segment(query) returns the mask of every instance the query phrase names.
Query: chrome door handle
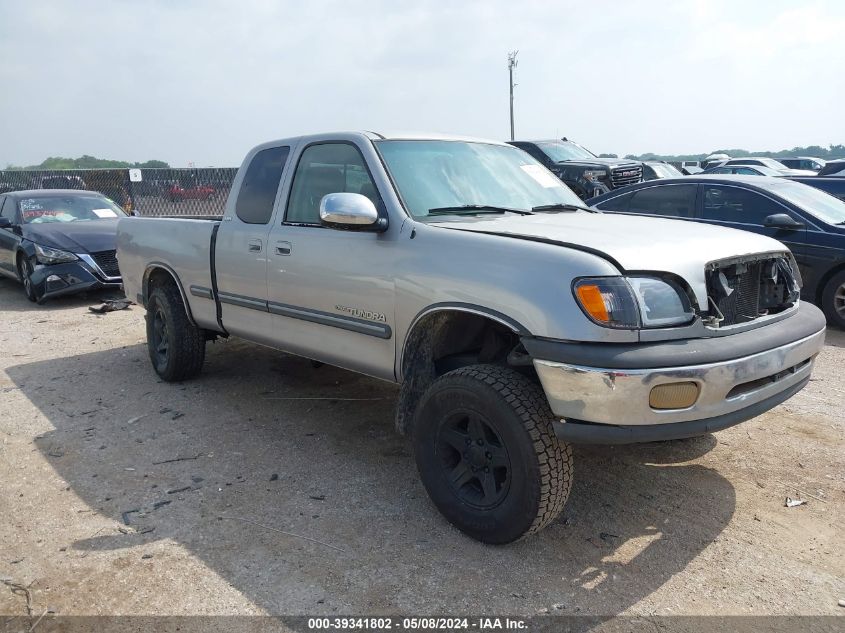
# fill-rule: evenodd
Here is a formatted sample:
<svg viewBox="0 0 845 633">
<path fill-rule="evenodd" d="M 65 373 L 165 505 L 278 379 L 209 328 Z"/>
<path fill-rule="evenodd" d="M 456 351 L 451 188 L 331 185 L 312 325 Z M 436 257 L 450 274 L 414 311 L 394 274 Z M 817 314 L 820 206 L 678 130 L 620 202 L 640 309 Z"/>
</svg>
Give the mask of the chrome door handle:
<svg viewBox="0 0 845 633">
<path fill-rule="evenodd" d="M 261 252 L 262 248 L 262 244 L 261 240 L 253 239 L 248 242 L 248 248 L 249 252 Z"/>
<path fill-rule="evenodd" d="M 277 242 L 276 247 L 276 254 L 286 256 L 291 254 L 292 246 L 290 242 L 284 241 L 280 241 L 282 242 Z"/>
</svg>

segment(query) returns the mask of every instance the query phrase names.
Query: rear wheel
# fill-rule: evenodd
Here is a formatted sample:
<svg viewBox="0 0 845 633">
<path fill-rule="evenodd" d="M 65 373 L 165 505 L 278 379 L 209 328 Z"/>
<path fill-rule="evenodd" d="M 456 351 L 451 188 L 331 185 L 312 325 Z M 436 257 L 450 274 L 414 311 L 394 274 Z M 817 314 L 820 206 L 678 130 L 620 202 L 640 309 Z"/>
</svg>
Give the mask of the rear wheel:
<svg viewBox="0 0 845 633">
<path fill-rule="evenodd" d="M 829 323 L 845 329 L 845 271 L 841 271 L 833 276 L 826 284 L 822 294 L 822 309 Z"/>
<path fill-rule="evenodd" d="M 557 441 L 552 428 L 553 417 L 543 392 L 537 384 L 512 369 L 491 365 L 474 365 L 455 370 L 438 378 L 423 395 L 414 419 L 413 434 L 416 460 L 422 481 L 431 499 L 445 517 L 457 527 L 472 537 L 487 543 L 508 543 L 538 531 L 554 520 L 561 512 L 570 490 L 572 478 L 572 458 L 570 446 Z"/>
<path fill-rule="evenodd" d="M 38 300 L 31 277 L 34 272 L 34 267 L 32 263 L 32 259 L 24 254 L 20 254 L 18 262 L 18 271 L 20 279 L 23 285 L 25 294 L 30 301 L 35 302 Z"/>
<path fill-rule="evenodd" d="M 147 307 L 147 338 L 149 355 L 155 370 L 162 379 L 169 382 L 176 382 L 198 375 L 204 362 L 205 348 L 205 332 L 189 321 L 180 293 L 173 283 L 156 286 L 149 296 Z"/>
</svg>

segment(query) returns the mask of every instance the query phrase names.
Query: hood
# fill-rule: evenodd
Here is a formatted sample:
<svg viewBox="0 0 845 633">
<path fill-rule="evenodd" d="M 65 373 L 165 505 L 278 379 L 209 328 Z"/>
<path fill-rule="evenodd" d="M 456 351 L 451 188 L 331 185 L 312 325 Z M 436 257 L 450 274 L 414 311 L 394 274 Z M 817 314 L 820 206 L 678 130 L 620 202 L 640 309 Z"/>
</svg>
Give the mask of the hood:
<svg viewBox="0 0 845 633">
<path fill-rule="evenodd" d="M 56 222 L 21 225 L 24 238 L 41 245 L 77 253 L 91 253 L 116 249 L 116 242 L 118 219 L 92 220 L 68 222 Z"/>
<path fill-rule="evenodd" d="M 575 159 L 557 162 L 556 164 L 563 165 L 582 165 L 586 167 L 588 166 L 601 165 L 614 168 L 623 166 L 634 167 L 642 166 L 640 162 L 625 159 L 603 158 L 592 158 L 588 159 Z"/>
<path fill-rule="evenodd" d="M 809 170 L 797 169 L 792 169 L 788 168 L 783 170 L 779 170 L 785 175 L 794 176 L 817 176 L 817 172 Z"/>
<path fill-rule="evenodd" d="M 624 271 L 654 271 L 674 273 L 687 281 L 702 306 L 707 304 L 705 263 L 733 257 L 770 252 L 783 252 L 789 250 L 782 243 L 764 236 L 748 232 L 689 221 L 603 213 L 570 212 L 541 214 L 530 216 L 498 216 L 494 219 L 468 218 L 454 221 L 431 223 L 435 226 L 450 229 L 488 233 L 517 238 L 559 242 L 566 246 L 601 253 Z"/>
</svg>

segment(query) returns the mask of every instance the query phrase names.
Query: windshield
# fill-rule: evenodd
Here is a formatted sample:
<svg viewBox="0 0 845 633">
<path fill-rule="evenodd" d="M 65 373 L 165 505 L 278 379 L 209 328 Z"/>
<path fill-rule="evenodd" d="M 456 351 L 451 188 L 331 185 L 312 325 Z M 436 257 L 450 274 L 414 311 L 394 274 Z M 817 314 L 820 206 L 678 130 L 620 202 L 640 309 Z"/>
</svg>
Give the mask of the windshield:
<svg viewBox="0 0 845 633">
<path fill-rule="evenodd" d="M 476 142 L 413 140 L 386 140 L 374 142 L 407 209 L 415 218 L 425 218 L 430 210 L 469 206 L 506 208 L 528 210 L 538 206 L 559 204 L 584 206 L 582 201 L 556 177 L 527 154 L 518 148 Z"/>
<path fill-rule="evenodd" d="M 534 144 L 555 162 L 584 159 L 593 159 L 597 157 L 584 148 L 574 143 L 559 141 L 561 142 L 537 142 Z"/>
<path fill-rule="evenodd" d="M 684 175 L 678 169 L 673 166 L 669 164 L 650 164 L 650 166 L 659 177 L 664 178 L 671 178 L 678 177 Z"/>
<path fill-rule="evenodd" d="M 27 198 L 20 199 L 19 204 L 22 222 L 26 224 L 83 221 L 105 219 L 116 219 L 126 216 L 125 212 L 113 202 L 103 196 L 94 195 L 84 196 L 68 195 L 64 196 L 50 196 Z"/>
<path fill-rule="evenodd" d="M 799 183 L 785 181 L 771 186 L 771 191 L 805 210 L 812 215 L 829 224 L 840 224 L 845 223 L 845 202 L 825 192 L 810 186 Z"/>
</svg>

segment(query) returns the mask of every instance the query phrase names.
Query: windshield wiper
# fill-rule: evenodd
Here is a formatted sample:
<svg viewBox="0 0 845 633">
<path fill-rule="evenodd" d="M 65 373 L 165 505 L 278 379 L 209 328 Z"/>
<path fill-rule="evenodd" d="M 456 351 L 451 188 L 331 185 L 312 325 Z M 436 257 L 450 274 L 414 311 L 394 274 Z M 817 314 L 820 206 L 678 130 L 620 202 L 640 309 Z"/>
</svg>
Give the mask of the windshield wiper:
<svg viewBox="0 0 845 633">
<path fill-rule="evenodd" d="M 593 213 L 597 213 L 596 210 L 586 206 L 566 203 L 554 203 L 550 204 L 540 205 L 532 207 L 533 212 L 554 210 L 573 211 L 581 210 Z"/>
<path fill-rule="evenodd" d="M 463 205 L 435 208 L 429 209 L 428 215 L 462 215 L 493 214 L 514 213 L 522 215 L 532 215 L 533 211 L 521 209 L 480 204 L 471 204 L 469 205 Z"/>
</svg>

